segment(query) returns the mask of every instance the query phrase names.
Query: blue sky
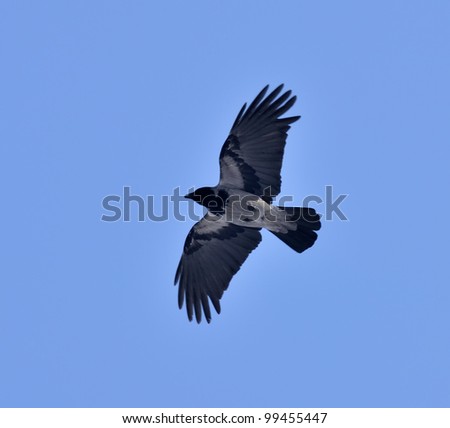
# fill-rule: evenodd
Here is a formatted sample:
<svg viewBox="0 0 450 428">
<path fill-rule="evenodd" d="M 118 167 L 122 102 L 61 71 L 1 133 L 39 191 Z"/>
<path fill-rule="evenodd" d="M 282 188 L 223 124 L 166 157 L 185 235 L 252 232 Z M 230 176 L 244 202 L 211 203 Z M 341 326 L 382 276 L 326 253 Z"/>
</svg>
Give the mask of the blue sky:
<svg viewBox="0 0 450 428">
<path fill-rule="evenodd" d="M 444 1 L 318 2 L 205 1 L 154 1 L 2 2 L 0 6 L 0 148 L 2 188 L 0 320 L 0 405 L 20 407 L 433 407 L 450 405 L 450 282 L 448 266 L 449 194 L 450 4 Z M 185 237 L 194 221 L 138 222 L 134 209 L 131 222 L 102 222 L 102 198 L 130 186 L 133 194 L 153 195 L 159 211 L 163 194 L 218 182 L 218 152 L 240 107 L 267 84 L 285 83 L 299 98 L 292 112 L 303 116 L 290 130 L 282 173 L 284 195 L 292 195 L 298 205 L 306 195 L 325 196 L 325 185 L 332 185 L 334 194 L 349 194 L 341 206 L 349 221 L 325 220 L 315 247 L 299 256 L 268 232 L 231 284 L 222 301 L 223 312 L 210 325 L 189 323 L 184 310 L 179 312 L 173 279 Z"/>
</svg>

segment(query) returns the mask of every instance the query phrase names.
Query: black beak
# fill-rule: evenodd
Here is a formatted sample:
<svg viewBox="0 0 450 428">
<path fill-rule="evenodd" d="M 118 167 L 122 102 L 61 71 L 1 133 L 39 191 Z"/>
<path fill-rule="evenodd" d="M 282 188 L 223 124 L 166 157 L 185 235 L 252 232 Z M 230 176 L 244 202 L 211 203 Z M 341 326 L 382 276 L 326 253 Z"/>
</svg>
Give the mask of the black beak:
<svg viewBox="0 0 450 428">
<path fill-rule="evenodd" d="M 187 199 L 192 199 L 193 201 L 193 194 L 191 193 L 187 194 L 183 197 Z"/>
</svg>

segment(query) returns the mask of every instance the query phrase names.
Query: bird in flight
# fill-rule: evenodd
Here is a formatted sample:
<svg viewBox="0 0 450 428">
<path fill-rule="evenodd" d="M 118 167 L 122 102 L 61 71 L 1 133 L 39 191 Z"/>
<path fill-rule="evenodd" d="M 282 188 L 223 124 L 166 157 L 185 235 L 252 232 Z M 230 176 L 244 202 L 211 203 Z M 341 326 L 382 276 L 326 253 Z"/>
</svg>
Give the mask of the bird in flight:
<svg viewBox="0 0 450 428">
<path fill-rule="evenodd" d="M 248 256 L 261 242 L 261 228 L 267 229 L 299 254 L 311 247 L 317 239 L 316 231 L 321 228 L 320 217 L 313 208 L 281 207 L 272 204 L 273 198 L 280 193 L 281 181 L 280 173 L 287 136 L 291 124 L 298 120 L 300 116 L 279 118 L 292 107 L 296 100 L 289 90 L 280 95 L 283 89 L 282 84 L 266 96 L 269 88 L 267 84 L 248 107 L 243 105 L 220 152 L 220 179 L 218 185 L 211 187 L 202 187 L 185 196 L 207 208 L 207 214 L 192 227 L 186 239 L 175 277 L 175 285 L 179 282 L 178 301 L 180 310 L 185 302 L 189 321 L 195 316 L 197 323 L 201 322 L 203 312 L 207 322 L 211 321 L 210 301 L 219 315 L 221 310 L 220 301 L 232 278 L 238 271 Z"/>
</svg>

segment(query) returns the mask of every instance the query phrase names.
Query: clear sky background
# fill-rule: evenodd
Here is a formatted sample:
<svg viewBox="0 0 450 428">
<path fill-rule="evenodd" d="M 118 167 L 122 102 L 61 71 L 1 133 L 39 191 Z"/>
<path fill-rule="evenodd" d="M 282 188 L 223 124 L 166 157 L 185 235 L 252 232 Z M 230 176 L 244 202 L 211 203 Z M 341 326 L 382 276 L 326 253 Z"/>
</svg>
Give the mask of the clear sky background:
<svg viewBox="0 0 450 428">
<path fill-rule="evenodd" d="M 1 167 L 0 406 L 95 407 L 260 407 L 347 406 L 381 407 L 450 406 L 449 146 L 450 142 L 450 3 L 446 1 L 162 1 L 10 1 L 0 3 L 0 161 Z M 219 152 L 239 108 L 266 84 L 285 83 L 299 98 L 291 113 L 303 115 L 290 131 L 282 173 L 284 195 L 293 195 L 298 206 L 306 195 L 325 196 L 325 185 L 332 185 L 334 194 L 350 194 L 341 206 L 349 221 L 325 220 L 315 247 L 299 256 L 268 232 L 231 284 L 222 301 L 223 312 L 209 324 L 189 323 L 184 310 L 179 311 L 173 279 L 183 244 L 193 221 L 138 222 L 134 205 L 131 222 L 102 222 L 102 198 L 130 186 L 133 194 L 154 195 L 156 212 L 162 209 L 161 197 L 180 185 L 182 193 L 192 187 L 217 184 Z M 324 203 L 316 208 L 325 214 Z"/>
</svg>

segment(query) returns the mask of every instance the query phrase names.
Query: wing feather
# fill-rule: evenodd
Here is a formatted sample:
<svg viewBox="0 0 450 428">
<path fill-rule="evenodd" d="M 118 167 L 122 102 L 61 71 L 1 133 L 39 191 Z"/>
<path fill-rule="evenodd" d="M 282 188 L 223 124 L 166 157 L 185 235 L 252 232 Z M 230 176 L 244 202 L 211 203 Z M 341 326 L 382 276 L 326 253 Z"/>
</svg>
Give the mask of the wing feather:
<svg viewBox="0 0 450 428">
<path fill-rule="evenodd" d="M 220 155 L 220 185 L 244 190 L 262 197 L 269 201 L 280 192 L 281 184 L 281 178 L 280 174 L 288 130 L 291 124 L 301 117 L 295 116 L 284 118 L 279 118 L 294 105 L 296 99 L 289 90 L 280 95 L 284 85 L 277 86 L 267 97 L 268 84 L 257 96 L 246 109 L 246 104 L 242 107 L 222 148 Z"/>
<path fill-rule="evenodd" d="M 258 245 L 261 240 L 260 229 L 242 227 L 226 222 L 224 218 L 207 213 L 201 221 L 195 224 L 187 236 L 181 259 L 175 277 L 175 284 L 179 283 L 178 296 L 178 303 L 180 308 L 185 304 L 189 320 L 193 320 L 194 314 L 198 323 L 200 323 L 203 312 L 208 323 L 211 319 L 210 301 L 218 314 L 220 311 L 220 299 L 227 288 L 232 278 L 250 254 Z"/>
</svg>

